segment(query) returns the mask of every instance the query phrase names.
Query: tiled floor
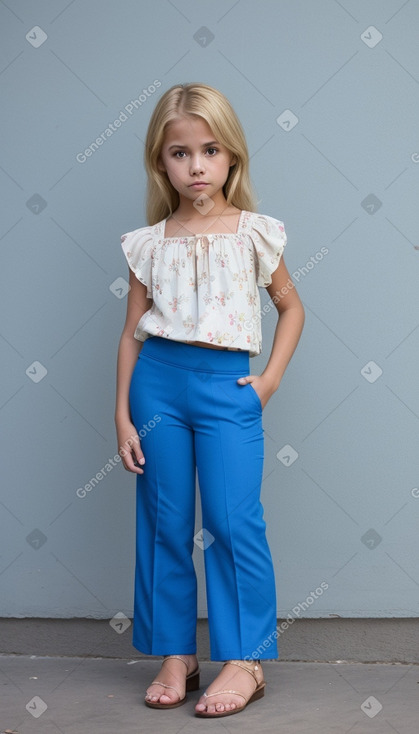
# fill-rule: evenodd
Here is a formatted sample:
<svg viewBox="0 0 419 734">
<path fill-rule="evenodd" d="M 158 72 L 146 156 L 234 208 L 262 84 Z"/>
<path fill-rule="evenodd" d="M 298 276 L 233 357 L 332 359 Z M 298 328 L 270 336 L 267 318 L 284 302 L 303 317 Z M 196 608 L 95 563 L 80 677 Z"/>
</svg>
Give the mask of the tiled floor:
<svg viewBox="0 0 419 734">
<path fill-rule="evenodd" d="M 188 694 L 188 702 L 181 707 L 167 711 L 151 710 L 142 703 L 143 692 L 160 668 L 158 661 L 93 658 L 4 656 L 0 657 L 0 732 L 17 732 L 21 734 L 167 734 L 192 734 L 209 731 L 251 733 L 316 734 L 416 734 L 419 730 L 419 667 L 415 665 L 382 664 L 263 662 L 267 684 L 265 696 L 237 715 L 210 721 L 194 717 L 194 703 L 215 676 L 221 664 L 214 662 L 201 662 L 201 691 Z"/>
</svg>

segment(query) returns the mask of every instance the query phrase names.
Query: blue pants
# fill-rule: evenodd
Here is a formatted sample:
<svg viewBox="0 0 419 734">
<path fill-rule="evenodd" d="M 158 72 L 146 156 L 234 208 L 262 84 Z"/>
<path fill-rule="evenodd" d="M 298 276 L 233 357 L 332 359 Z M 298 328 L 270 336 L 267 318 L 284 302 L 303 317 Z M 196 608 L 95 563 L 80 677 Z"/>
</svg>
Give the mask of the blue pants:
<svg viewBox="0 0 419 734">
<path fill-rule="evenodd" d="M 238 377 L 249 374 L 249 352 L 212 349 L 152 336 L 144 342 L 132 375 L 129 398 L 132 420 L 139 434 L 145 458 L 144 474 L 137 476 L 136 511 L 136 555 L 133 645 L 147 655 L 196 654 L 197 584 L 191 552 L 204 552 L 211 660 L 277 658 L 275 581 L 272 560 L 266 537 L 260 493 L 263 469 L 264 444 L 261 402 L 253 386 L 237 384 Z M 195 536 L 196 471 L 200 491 L 203 529 Z"/>
</svg>

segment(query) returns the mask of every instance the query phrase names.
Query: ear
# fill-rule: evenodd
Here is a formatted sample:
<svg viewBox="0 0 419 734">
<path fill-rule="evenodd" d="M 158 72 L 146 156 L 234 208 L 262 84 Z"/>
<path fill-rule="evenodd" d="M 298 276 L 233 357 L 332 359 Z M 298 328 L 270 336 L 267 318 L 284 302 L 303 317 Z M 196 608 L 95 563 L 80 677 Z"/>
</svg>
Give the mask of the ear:
<svg viewBox="0 0 419 734">
<path fill-rule="evenodd" d="M 230 161 L 230 162 L 229 166 L 231 167 L 235 165 L 237 163 L 237 159 L 235 155 L 233 155 Z"/>
<path fill-rule="evenodd" d="M 157 161 L 157 168 L 162 172 L 166 172 L 166 168 L 163 163 L 160 157 L 159 157 Z"/>
</svg>

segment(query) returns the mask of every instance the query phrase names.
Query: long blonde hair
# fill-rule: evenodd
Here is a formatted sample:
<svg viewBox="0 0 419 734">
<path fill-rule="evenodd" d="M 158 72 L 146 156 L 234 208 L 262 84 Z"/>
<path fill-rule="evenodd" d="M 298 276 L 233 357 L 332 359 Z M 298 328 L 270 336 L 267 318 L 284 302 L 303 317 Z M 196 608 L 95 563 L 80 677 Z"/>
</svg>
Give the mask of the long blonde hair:
<svg viewBox="0 0 419 734">
<path fill-rule="evenodd" d="M 166 173 L 158 170 L 158 162 L 164 141 L 166 125 L 183 115 L 197 115 L 206 121 L 219 142 L 227 148 L 235 157 L 235 164 L 230 167 L 228 177 L 223 188 L 223 192 L 228 204 L 247 211 L 256 211 L 256 201 L 249 176 L 249 158 L 245 136 L 239 120 L 227 98 L 218 90 L 202 83 L 176 84 L 165 92 L 156 105 L 149 123 L 145 144 L 144 161 L 148 179 L 146 213 L 148 225 L 153 225 L 171 215 L 179 205 L 179 195 L 170 182 Z"/>
</svg>

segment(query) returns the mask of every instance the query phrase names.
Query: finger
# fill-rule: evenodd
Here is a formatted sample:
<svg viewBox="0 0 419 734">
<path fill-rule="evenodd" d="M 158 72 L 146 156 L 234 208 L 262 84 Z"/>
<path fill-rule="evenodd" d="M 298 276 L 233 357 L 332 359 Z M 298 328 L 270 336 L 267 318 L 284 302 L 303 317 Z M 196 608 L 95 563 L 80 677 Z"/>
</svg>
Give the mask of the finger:
<svg viewBox="0 0 419 734">
<path fill-rule="evenodd" d="M 119 451 L 125 469 L 131 472 L 140 474 L 144 474 L 143 466 L 145 463 L 145 458 L 140 446 L 135 443 L 128 442 L 132 444 L 127 448 L 122 446 Z"/>
<path fill-rule="evenodd" d="M 140 444 L 135 444 L 132 448 L 132 452 L 134 464 L 139 464 L 143 467 L 145 463 L 145 458 L 143 452 L 142 452 Z"/>
<path fill-rule="evenodd" d="M 247 376 L 238 378 L 237 382 L 239 382 L 241 384 L 247 384 L 249 381 L 250 375 Z"/>
<path fill-rule="evenodd" d="M 124 467 L 129 471 L 133 473 L 139 474 L 143 474 L 144 470 L 141 466 L 137 466 L 136 459 L 132 453 L 127 454 L 123 460 Z"/>
</svg>

